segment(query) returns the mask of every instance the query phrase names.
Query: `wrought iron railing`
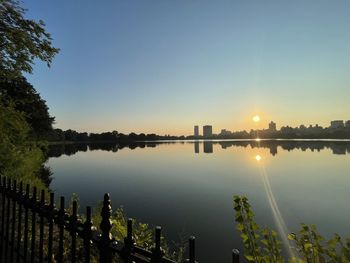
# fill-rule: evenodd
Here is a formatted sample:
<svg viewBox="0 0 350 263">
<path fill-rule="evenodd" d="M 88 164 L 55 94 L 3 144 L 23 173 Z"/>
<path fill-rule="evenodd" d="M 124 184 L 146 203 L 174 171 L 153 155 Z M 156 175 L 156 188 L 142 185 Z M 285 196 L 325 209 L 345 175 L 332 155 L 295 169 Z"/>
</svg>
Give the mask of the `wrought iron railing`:
<svg viewBox="0 0 350 263">
<path fill-rule="evenodd" d="M 111 206 L 109 194 L 105 193 L 100 218 L 101 222 L 98 228 L 93 225 L 91 207 L 87 206 L 84 218 L 78 215 L 78 206 L 77 201 L 73 201 L 69 214 L 65 206 L 65 198 L 61 196 L 58 209 L 54 202 L 55 198 L 54 193 L 49 193 L 49 200 L 46 199 L 45 191 L 42 190 L 38 199 L 36 187 L 30 188 L 29 183 L 24 187 L 22 182 L 18 185 L 16 180 L 12 180 L 3 176 L 0 180 L 0 195 L 1 199 L 0 206 L 0 262 L 12 263 L 27 262 L 56 262 L 60 263 L 67 262 L 98 262 L 109 263 L 113 262 L 158 263 L 175 263 L 175 261 L 166 258 L 161 247 L 161 227 L 155 227 L 154 246 L 150 251 L 136 245 L 133 236 L 133 219 L 127 219 L 127 234 L 124 240 L 116 240 L 111 233 Z M 189 258 L 184 262 L 193 263 L 197 262 L 195 256 L 195 237 L 189 237 Z M 232 250 L 232 258 L 234 263 L 239 263 L 239 254 L 237 250 Z"/>
</svg>

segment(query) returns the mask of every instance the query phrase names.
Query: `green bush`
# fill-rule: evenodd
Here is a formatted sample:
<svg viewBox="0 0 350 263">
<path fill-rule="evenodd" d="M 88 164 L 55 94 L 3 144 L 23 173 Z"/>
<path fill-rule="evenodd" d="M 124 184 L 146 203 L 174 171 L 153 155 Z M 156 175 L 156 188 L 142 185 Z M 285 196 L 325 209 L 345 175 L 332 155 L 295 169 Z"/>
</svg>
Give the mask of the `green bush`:
<svg viewBox="0 0 350 263">
<path fill-rule="evenodd" d="M 33 186 L 37 186 L 39 188 L 44 189 L 46 188 L 42 181 L 38 175 L 44 161 L 44 157 L 42 152 L 35 142 L 30 142 L 28 139 L 30 129 L 23 115 L 10 106 L 5 106 L 0 103 L 0 175 L 9 177 L 25 183 L 29 183 Z"/>
<path fill-rule="evenodd" d="M 277 232 L 268 228 L 261 228 L 254 220 L 254 214 L 249 203 L 247 198 L 242 196 L 234 196 L 234 203 L 236 227 L 239 232 L 243 242 L 245 259 L 249 262 L 266 263 L 274 262 L 279 263 L 285 262 L 312 263 L 321 263 L 325 262 L 334 263 L 343 263 L 350 262 L 350 238 L 343 239 L 337 233 L 329 240 L 327 240 L 319 234 L 315 225 L 311 225 L 301 224 L 301 228 L 298 233 L 292 233 L 287 236 L 292 244 L 285 244 L 290 250 L 291 255 L 285 256 L 287 253 L 282 253 L 282 243 L 279 238 Z"/>
<path fill-rule="evenodd" d="M 154 247 L 154 228 L 146 223 L 138 222 L 137 220 L 133 220 L 133 237 L 137 246 L 150 250 Z M 127 220 L 128 218 L 123 208 L 124 207 L 120 207 L 112 212 L 111 218 L 112 226 L 111 232 L 113 237 L 119 240 L 123 241 L 127 234 Z M 170 246 L 165 236 L 161 236 L 161 246 L 164 252 L 165 257 L 169 258 L 177 262 L 183 262 L 185 254 L 185 240 L 181 237 L 178 243 L 172 242 L 174 243 Z M 102 203 L 94 211 L 92 220 L 95 226 L 100 226 Z M 76 194 L 73 199 L 77 197 Z"/>
</svg>

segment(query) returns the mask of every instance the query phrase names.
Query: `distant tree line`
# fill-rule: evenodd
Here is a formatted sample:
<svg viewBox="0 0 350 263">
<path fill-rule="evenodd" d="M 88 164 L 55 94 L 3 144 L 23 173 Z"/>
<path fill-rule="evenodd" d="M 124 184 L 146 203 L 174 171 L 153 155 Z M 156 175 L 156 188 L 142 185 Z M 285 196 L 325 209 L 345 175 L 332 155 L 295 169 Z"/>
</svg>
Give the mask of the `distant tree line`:
<svg viewBox="0 0 350 263">
<path fill-rule="evenodd" d="M 53 129 L 47 136 L 47 140 L 51 142 L 125 142 L 144 141 L 167 140 L 185 139 L 185 136 L 181 136 L 159 135 L 153 133 L 149 134 L 139 133 L 141 134 L 132 133 L 128 134 L 120 133 L 116 131 L 109 132 L 95 133 L 79 132 L 70 129 L 66 130 L 57 129 Z"/>
<path fill-rule="evenodd" d="M 47 130 L 45 134 L 47 140 L 51 142 L 59 142 L 63 143 L 68 142 L 82 143 L 87 142 L 119 142 L 128 143 L 140 141 L 172 140 L 212 139 L 254 139 L 258 138 L 265 139 L 272 139 L 276 138 L 285 139 L 350 139 L 350 127 L 338 128 L 339 129 L 317 127 L 309 128 L 294 128 L 287 126 L 282 128 L 279 130 L 271 130 L 267 129 L 261 130 L 251 130 L 250 132 L 244 131 L 231 132 L 224 134 L 214 134 L 210 137 L 196 136 L 177 136 L 139 133 L 141 134 L 132 133 L 126 134 L 116 131 L 97 133 L 80 132 L 70 129 L 66 130 L 56 129 Z"/>
</svg>

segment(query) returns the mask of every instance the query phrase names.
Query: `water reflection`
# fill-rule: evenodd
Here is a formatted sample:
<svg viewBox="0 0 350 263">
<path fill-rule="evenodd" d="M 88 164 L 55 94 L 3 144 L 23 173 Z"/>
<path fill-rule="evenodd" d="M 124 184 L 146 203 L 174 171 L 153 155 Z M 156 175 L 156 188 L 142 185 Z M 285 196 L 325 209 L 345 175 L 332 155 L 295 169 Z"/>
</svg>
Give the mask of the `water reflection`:
<svg viewBox="0 0 350 263">
<path fill-rule="evenodd" d="M 320 151 L 326 149 L 331 149 L 334 154 L 343 154 L 350 153 L 350 141 L 298 141 L 290 140 L 292 141 L 284 140 L 261 140 L 257 141 L 256 140 L 252 141 L 224 141 L 218 142 L 224 150 L 229 147 L 241 147 L 262 148 L 268 148 L 270 151 L 270 155 L 274 156 L 278 154 L 278 148 L 287 151 L 291 151 L 296 149 L 304 151 L 308 150 L 315 151 Z"/>
<path fill-rule="evenodd" d="M 292 141 L 284 140 L 251 140 L 243 141 L 239 141 L 180 141 L 182 142 L 174 141 L 163 141 L 141 142 L 136 142 L 127 144 L 117 143 L 101 143 L 67 144 L 50 145 L 48 153 L 48 157 L 59 157 L 62 155 L 70 156 L 78 152 L 94 151 L 98 150 L 116 152 L 125 148 L 133 150 L 137 148 L 154 148 L 160 145 L 167 144 L 183 143 L 184 144 L 194 144 L 194 153 L 199 154 L 201 146 L 203 147 L 203 153 L 209 154 L 214 153 L 213 146 L 218 144 L 223 150 L 232 147 L 236 147 L 264 148 L 269 149 L 271 155 L 273 156 L 277 155 L 279 150 L 286 151 L 299 150 L 304 151 L 308 150 L 317 151 L 328 149 L 332 150 L 332 153 L 336 155 L 345 155 L 346 153 L 350 154 L 350 141 L 298 141 L 290 140 Z"/>
<path fill-rule="evenodd" d="M 278 230 L 282 238 L 286 237 L 286 233 L 298 231 L 300 222 L 316 224 L 325 236 L 330 237 L 336 232 L 342 235 L 348 235 L 348 226 L 349 210 L 343 208 L 348 206 L 350 179 L 349 175 L 350 165 L 348 158 L 339 158 L 345 155 L 332 155 L 350 153 L 350 141 L 284 141 L 226 140 L 222 141 L 143 142 L 129 144 L 78 144 L 56 145 L 50 147 L 50 156 L 71 155 L 79 151 L 88 151 L 70 158 L 50 158 L 48 164 L 54 173 L 54 177 L 50 186 L 57 195 L 70 196 L 73 192 L 78 194 L 82 208 L 88 205 L 96 206 L 105 192 L 111 193 L 114 208 L 121 206 L 125 207 L 127 214 L 146 223 L 162 225 L 167 232 L 169 239 L 177 241 L 178 234 L 184 232 L 197 237 L 200 242 L 198 249 L 198 260 L 203 263 L 216 262 L 229 262 L 231 248 L 241 248 L 241 242 L 233 221 L 232 195 L 246 195 L 252 203 L 259 224 Z M 211 253 L 213 244 L 220 244 L 216 254 Z M 315 154 L 310 151 L 324 151 L 323 154 Z M 294 150 L 293 154 L 285 153 Z"/>
<path fill-rule="evenodd" d="M 262 159 L 260 155 L 256 155 L 255 158 L 258 162 Z"/>
<path fill-rule="evenodd" d="M 198 154 L 199 152 L 199 142 L 197 141 L 195 142 L 194 143 L 194 152 Z"/>
<path fill-rule="evenodd" d="M 259 169 L 259 173 L 263 183 L 264 191 L 265 189 L 266 198 L 270 207 L 270 211 L 272 212 L 274 222 L 275 222 L 279 236 L 282 240 L 283 241 L 282 243 L 290 257 L 296 256 L 293 253 L 288 240 L 287 237 L 290 232 L 287 227 L 285 220 L 281 213 L 280 208 L 277 201 L 267 173 L 266 167 L 265 167 L 263 162 L 260 162 L 262 159 L 261 155 L 257 154 L 255 158 L 259 165 L 258 167 Z"/>
<path fill-rule="evenodd" d="M 204 141 L 203 144 L 203 149 L 204 153 L 213 153 L 213 142 L 208 141 Z"/>
</svg>

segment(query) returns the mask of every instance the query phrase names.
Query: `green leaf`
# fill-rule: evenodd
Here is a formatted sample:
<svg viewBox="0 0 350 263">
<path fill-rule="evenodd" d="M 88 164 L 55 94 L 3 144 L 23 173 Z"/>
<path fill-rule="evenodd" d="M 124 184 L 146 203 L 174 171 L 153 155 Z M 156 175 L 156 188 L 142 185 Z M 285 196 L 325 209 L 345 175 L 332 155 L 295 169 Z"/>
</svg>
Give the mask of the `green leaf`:
<svg viewBox="0 0 350 263">
<path fill-rule="evenodd" d="M 291 233 L 289 234 L 288 235 L 288 239 L 291 240 L 296 240 L 296 234 L 295 233 Z"/>
<path fill-rule="evenodd" d="M 242 234 L 240 235 L 243 240 L 243 242 L 247 241 L 249 239 L 248 235 L 244 234 Z"/>
<path fill-rule="evenodd" d="M 304 243 L 303 245 L 305 250 L 311 249 L 313 246 L 311 243 Z"/>
<path fill-rule="evenodd" d="M 241 223 L 245 222 L 244 221 L 243 217 L 241 215 L 236 218 L 236 222 Z"/>
<path fill-rule="evenodd" d="M 241 223 L 237 223 L 236 228 L 237 230 L 242 231 L 244 229 L 244 225 Z"/>
<path fill-rule="evenodd" d="M 247 255 L 245 256 L 248 261 L 255 261 L 255 257 L 254 257 L 250 255 Z"/>
</svg>

